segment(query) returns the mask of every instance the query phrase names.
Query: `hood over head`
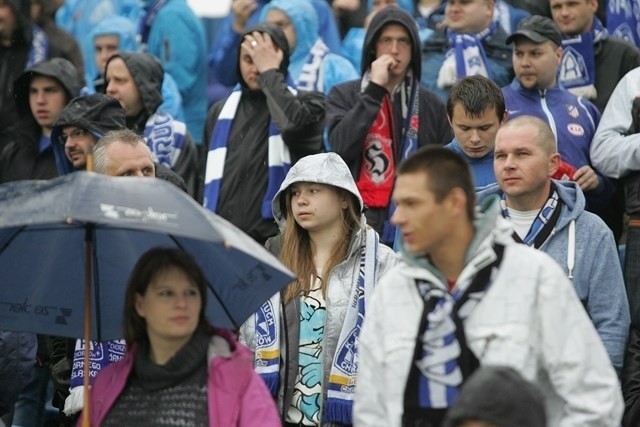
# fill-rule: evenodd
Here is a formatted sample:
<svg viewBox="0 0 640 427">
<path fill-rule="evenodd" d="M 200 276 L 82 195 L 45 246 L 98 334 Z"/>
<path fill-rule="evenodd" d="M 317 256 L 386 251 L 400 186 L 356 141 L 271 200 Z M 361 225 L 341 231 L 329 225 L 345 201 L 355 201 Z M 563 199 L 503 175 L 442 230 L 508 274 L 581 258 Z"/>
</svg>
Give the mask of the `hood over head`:
<svg viewBox="0 0 640 427">
<path fill-rule="evenodd" d="M 64 154 L 64 145 L 58 141 L 64 127 L 73 126 L 86 130 L 98 139 L 109 131 L 125 129 L 126 125 L 125 113 L 118 100 L 110 96 L 102 94 L 94 94 L 75 98 L 62 110 L 51 131 L 51 139 L 59 174 L 62 175 L 73 171 L 74 167 Z"/>
<path fill-rule="evenodd" d="M 296 37 L 296 41 L 295 46 L 291 47 L 290 62 L 296 64 L 306 59 L 310 50 L 316 42 L 319 36 L 319 24 L 317 14 L 310 1 L 290 0 L 272 0 L 262 9 L 260 21 L 264 22 L 269 11 L 273 9 L 278 9 L 285 13 L 289 18 L 295 31 Z M 292 77 L 296 73 L 292 71 Z"/>
<path fill-rule="evenodd" d="M 260 23 L 247 29 L 241 34 L 240 41 L 238 45 L 238 59 L 240 56 L 241 44 L 245 36 L 254 32 L 265 33 L 269 34 L 269 35 L 277 46 L 283 51 L 283 58 L 279 67 L 284 76 L 287 76 L 289 62 L 290 48 L 285 35 L 281 28 L 275 25 L 267 23 Z M 240 66 L 238 61 L 237 68 L 237 74 L 239 77 L 239 82 L 243 88 L 247 88 L 247 86 L 240 71 Z"/>
<path fill-rule="evenodd" d="M 29 89 L 31 81 L 34 76 L 45 76 L 56 80 L 62 85 L 66 92 L 68 101 L 78 96 L 82 88 L 82 77 L 72 63 L 63 58 L 55 58 L 44 61 L 38 63 L 26 70 L 18 77 L 14 83 L 14 97 L 18 110 L 22 114 L 31 114 L 29 102 Z"/>
<path fill-rule="evenodd" d="M 482 421 L 501 427 L 547 427 L 544 401 L 544 397 L 538 388 L 527 381 L 516 371 L 512 368 L 499 366 L 483 366 L 474 372 L 463 386 L 457 399 L 448 412 L 443 427 L 455 427 L 468 420 Z"/>
<path fill-rule="evenodd" d="M 362 52 L 361 70 L 362 76 L 370 68 L 371 64 L 376 58 L 376 44 L 384 26 L 388 24 L 399 24 L 406 28 L 412 43 L 411 56 L 411 67 L 414 77 L 419 80 L 421 76 L 421 44 L 417 25 L 415 20 L 411 15 L 401 8 L 396 6 L 389 6 L 375 14 L 370 23 L 365 36 L 365 40 Z"/>
<path fill-rule="evenodd" d="M 141 97 L 145 112 L 148 116 L 154 113 L 163 102 L 162 91 L 162 84 L 164 77 L 164 70 L 161 63 L 156 57 L 146 53 L 134 52 L 120 52 L 109 59 L 106 64 L 105 69 L 116 58 L 122 59 L 131 75 Z"/>
<path fill-rule="evenodd" d="M 139 50 L 139 46 L 136 37 L 136 29 L 134 23 L 129 19 L 121 16 L 117 16 L 109 16 L 100 21 L 93 29 L 90 34 L 90 39 L 93 43 L 96 37 L 103 36 L 118 36 L 119 40 L 119 44 L 118 46 L 119 52 L 135 52 Z"/>
<path fill-rule="evenodd" d="M 349 168 L 341 157 L 335 153 L 323 153 L 304 157 L 292 166 L 272 201 L 272 213 L 278 225 L 282 228 L 286 219 L 286 212 L 285 203 L 286 191 L 292 183 L 303 182 L 311 182 L 334 186 L 345 190 L 354 195 L 359 203 L 360 213 L 363 212 L 364 203 Z"/>
</svg>

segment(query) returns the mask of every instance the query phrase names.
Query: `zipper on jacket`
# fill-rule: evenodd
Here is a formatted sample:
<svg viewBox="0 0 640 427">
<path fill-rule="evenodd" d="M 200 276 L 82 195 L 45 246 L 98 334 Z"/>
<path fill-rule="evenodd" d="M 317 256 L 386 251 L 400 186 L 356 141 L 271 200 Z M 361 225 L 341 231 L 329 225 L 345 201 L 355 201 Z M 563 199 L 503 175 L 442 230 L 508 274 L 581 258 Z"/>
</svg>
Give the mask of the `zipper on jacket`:
<svg viewBox="0 0 640 427">
<path fill-rule="evenodd" d="M 539 90 L 541 101 L 541 106 L 546 117 L 547 117 L 548 123 L 551 129 L 554 134 L 556 141 L 556 150 L 558 145 L 558 134 L 554 118 L 547 104 L 546 99 L 546 95 L 547 89 Z"/>
</svg>

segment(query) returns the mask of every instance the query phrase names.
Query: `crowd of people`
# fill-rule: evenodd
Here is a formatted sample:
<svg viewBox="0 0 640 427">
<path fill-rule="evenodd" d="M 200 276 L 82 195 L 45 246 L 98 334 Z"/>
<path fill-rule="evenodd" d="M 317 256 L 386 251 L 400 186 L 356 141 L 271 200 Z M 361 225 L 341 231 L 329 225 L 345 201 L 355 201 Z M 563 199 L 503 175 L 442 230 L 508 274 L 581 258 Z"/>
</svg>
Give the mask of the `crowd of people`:
<svg viewBox="0 0 640 427">
<path fill-rule="evenodd" d="M 640 425 L 640 53 L 640 2 L 623 0 L 235 0 L 208 44 L 203 25 L 184 0 L 0 0 L 0 186 L 22 180 L 45 180 L 85 170 L 112 176 L 153 177 L 169 181 L 264 246 L 297 277 L 235 330 L 219 329 L 205 318 L 206 282 L 200 265 L 180 249 L 154 248 L 140 258 L 127 282 L 122 338 L 101 342 L 0 330 L 0 426 L 33 427 L 75 424 L 89 402 L 91 425 L 295 426 L 612 427 Z M 89 352 L 91 381 L 90 402 L 82 394 L 85 352 Z"/>
</svg>

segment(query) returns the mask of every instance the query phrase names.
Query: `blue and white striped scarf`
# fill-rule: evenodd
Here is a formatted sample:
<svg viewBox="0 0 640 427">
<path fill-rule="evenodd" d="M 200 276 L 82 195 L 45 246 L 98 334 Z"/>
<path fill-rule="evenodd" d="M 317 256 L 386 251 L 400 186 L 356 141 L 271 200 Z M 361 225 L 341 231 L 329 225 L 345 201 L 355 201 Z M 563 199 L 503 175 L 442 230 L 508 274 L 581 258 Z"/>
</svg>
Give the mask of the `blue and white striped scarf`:
<svg viewBox="0 0 640 427">
<path fill-rule="evenodd" d="M 559 197 L 557 192 L 554 187 L 551 195 L 534 220 L 526 236 L 522 240 L 523 243 L 529 246 L 537 247 L 536 242 L 536 238 L 542 230 L 550 221 L 559 204 Z M 506 203 L 506 196 L 503 192 L 501 200 L 501 205 L 503 217 L 508 219 L 510 217 Z"/>
<path fill-rule="evenodd" d="M 562 42 L 563 52 L 558 77 L 559 82 L 567 89 L 578 96 L 582 96 L 588 99 L 596 99 L 597 93 L 595 86 L 595 61 L 594 46 L 595 44 L 608 38 L 608 31 L 603 26 L 598 18 L 594 18 L 593 25 L 591 30 L 579 35 L 570 37 L 564 37 Z"/>
<path fill-rule="evenodd" d="M 241 100 L 242 90 L 236 90 L 230 94 L 222 108 L 212 134 L 207 159 L 205 174 L 204 198 L 203 206 L 216 213 L 223 176 L 227 150 L 227 145 L 237 109 Z M 261 206 L 261 216 L 265 219 L 272 219 L 271 203 L 292 164 L 289 150 L 283 140 L 279 130 L 274 122 L 270 120 L 268 132 L 268 179 L 267 188 Z M 288 86 L 289 91 L 296 94 L 296 90 Z"/>
<path fill-rule="evenodd" d="M 364 318 L 366 300 L 372 293 L 376 283 L 377 273 L 376 262 L 379 244 L 379 235 L 369 226 L 366 230 L 365 242 L 361 249 L 358 275 L 354 277 L 354 283 L 351 287 L 350 302 L 346 310 L 345 319 L 340 333 L 329 376 L 329 383 L 325 387 L 327 391 L 327 400 L 324 406 L 323 422 L 331 422 L 352 425 L 352 408 L 358 369 L 358 340 Z M 255 317 L 255 370 L 263 379 L 273 395 L 277 395 L 279 384 L 281 334 L 280 329 L 280 294 L 276 294 L 260 308 Z"/>
<path fill-rule="evenodd" d="M 34 24 L 32 31 L 32 41 L 30 49 L 28 54 L 28 58 L 27 62 L 26 69 L 30 68 L 34 65 L 47 59 L 49 50 L 49 45 L 48 38 L 44 31 L 38 26 Z"/>
<path fill-rule="evenodd" d="M 638 18 L 640 15 L 640 5 L 638 1 L 626 0 L 609 0 L 607 3 L 607 12 L 606 19 L 607 29 L 611 36 L 625 40 L 633 45 L 640 46 L 640 22 Z"/>
<path fill-rule="evenodd" d="M 318 38 L 312 47 L 308 55 L 306 62 L 303 66 L 296 82 L 296 87 L 301 90 L 324 92 L 324 76 L 322 64 L 325 57 L 331 51 L 322 40 L 321 38 Z"/>
<path fill-rule="evenodd" d="M 158 112 L 150 117 L 146 122 L 143 137 L 151 150 L 155 161 L 172 169 L 176 164 L 184 147 L 187 130 L 186 124 L 175 119 L 169 114 L 162 112 Z"/>
</svg>

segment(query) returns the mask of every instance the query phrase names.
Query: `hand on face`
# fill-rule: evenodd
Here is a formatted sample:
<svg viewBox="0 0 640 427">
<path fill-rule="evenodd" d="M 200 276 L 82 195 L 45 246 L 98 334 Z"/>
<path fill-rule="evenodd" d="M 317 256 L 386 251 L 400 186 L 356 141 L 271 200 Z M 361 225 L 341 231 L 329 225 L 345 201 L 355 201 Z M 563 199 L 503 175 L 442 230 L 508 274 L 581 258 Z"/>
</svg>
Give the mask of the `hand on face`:
<svg viewBox="0 0 640 427">
<path fill-rule="evenodd" d="M 251 15 L 258 7 L 256 0 L 233 0 L 231 7 L 231 11 L 235 17 L 234 24 L 235 29 L 239 32 L 243 30 L 246 26 L 247 21 Z"/>
<path fill-rule="evenodd" d="M 390 80 L 390 73 L 401 63 L 392 56 L 388 54 L 383 54 L 373 61 L 371 65 L 371 81 L 381 86 L 386 87 Z"/>
<path fill-rule="evenodd" d="M 244 37 L 241 47 L 248 52 L 259 73 L 272 69 L 276 69 L 280 67 L 284 55 L 282 50 L 276 47 L 269 34 L 265 33 L 254 32 Z"/>
</svg>

